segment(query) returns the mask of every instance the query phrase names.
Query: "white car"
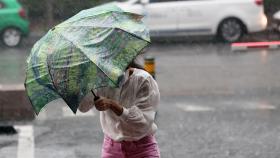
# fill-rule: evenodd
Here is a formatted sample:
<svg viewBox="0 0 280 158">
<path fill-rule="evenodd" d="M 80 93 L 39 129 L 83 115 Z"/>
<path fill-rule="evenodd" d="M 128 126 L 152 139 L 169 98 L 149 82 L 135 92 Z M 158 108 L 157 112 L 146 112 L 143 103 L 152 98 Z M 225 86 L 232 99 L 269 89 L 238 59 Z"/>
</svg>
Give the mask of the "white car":
<svg viewBox="0 0 280 158">
<path fill-rule="evenodd" d="M 246 33 L 258 32 L 266 29 L 267 23 L 267 18 L 264 13 L 263 0 L 129 0 L 125 2 L 116 2 L 116 4 L 124 10 L 127 11 L 145 15 L 145 20 L 150 29 L 151 35 L 152 37 L 163 36 L 177 36 L 200 35 L 217 35 L 223 40 L 229 42 L 233 42 L 237 41 Z"/>
</svg>

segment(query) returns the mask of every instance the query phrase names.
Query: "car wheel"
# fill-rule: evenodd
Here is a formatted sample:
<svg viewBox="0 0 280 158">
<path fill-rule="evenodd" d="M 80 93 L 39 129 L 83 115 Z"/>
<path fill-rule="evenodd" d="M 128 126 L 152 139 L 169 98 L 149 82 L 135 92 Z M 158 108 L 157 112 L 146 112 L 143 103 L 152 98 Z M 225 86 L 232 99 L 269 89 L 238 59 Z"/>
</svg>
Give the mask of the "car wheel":
<svg viewBox="0 0 280 158">
<path fill-rule="evenodd" d="M 244 34 L 245 31 L 244 26 L 239 20 L 234 18 L 230 18 L 225 20 L 220 24 L 218 32 L 218 35 L 223 41 L 228 42 L 235 42 L 241 39 Z"/>
<path fill-rule="evenodd" d="M 22 35 L 20 31 L 18 29 L 14 28 L 8 28 L 4 30 L 2 34 L 2 40 L 4 44 L 5 45 L 9 47 L 15 47 L 19 45 L 21 41 L 22 37 Z"/>
</svg>

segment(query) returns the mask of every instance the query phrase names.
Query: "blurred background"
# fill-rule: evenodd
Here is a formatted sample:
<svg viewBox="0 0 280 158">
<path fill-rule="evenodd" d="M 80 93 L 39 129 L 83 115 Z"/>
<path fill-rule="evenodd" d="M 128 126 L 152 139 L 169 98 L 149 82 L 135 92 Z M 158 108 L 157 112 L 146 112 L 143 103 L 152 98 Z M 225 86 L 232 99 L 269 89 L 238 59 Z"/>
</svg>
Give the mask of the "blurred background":
<svg viewBox="0 0 280 158">
<path fill-rule="evenodd" d="M 61 99 L 51 103 L 36 117 L 26 96 L 24 87 L 26 60 L 34 44 L 51 28 L 82 10 L 106 3 L 112 2 L 126 10 L 144 15 L 144 21 L 150 29 L 152 44 L 147 50 L 146 57 L 144 63 L 148 65 L 154 64 L 153 68 L 147 70 L 154 75 L 160 87 L 161 101 L 156 121 L 159 128 L 156 135 L 163 158 L 270 158 L 280 157 L 280 97 L 280 74 L 279 70 L 280 62 L 280 0 L 136 0 L 120 1 L 98 0 L 0 0 L 0 35 L 1 39 L 0 50 L 0 152 L 1 158 L 51 158 L 55 157 L 68 158 L 85 158 L 100 157 L 103 136 L 99 122 L 99 114 L 95 109 L 83 114 L 79 112 L 75 116 Z"/>
</svg>

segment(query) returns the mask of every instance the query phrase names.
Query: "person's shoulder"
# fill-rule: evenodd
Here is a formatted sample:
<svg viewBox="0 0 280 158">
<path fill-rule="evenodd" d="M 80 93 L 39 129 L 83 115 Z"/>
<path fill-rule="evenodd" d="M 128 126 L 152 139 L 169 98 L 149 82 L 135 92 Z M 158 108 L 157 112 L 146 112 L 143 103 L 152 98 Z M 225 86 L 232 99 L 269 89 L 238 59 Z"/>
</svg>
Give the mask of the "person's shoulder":
<svg viewBox="0 0 280 158">
<path fill-rule="evenodd" d="M 134 81 L 137 81 L 138 84 L 142 86 L 139 87 L 147 86 L 151 88 L 148 89 L 153 90 L 151 89 L 158 91 L 158 85 L 156 81 L 151 74 L 144 70 L 140 69 L 136 69 L 135 71 L 135 75 L 134 75 L 136 80 Z"/>
</svg>

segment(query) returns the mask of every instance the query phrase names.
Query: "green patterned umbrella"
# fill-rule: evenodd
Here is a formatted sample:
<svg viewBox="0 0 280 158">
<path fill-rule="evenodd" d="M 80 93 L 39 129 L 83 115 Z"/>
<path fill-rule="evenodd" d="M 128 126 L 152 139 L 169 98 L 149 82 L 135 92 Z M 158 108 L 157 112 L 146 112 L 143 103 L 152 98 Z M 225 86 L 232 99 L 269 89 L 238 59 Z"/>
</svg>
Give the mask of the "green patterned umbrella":
<svg viewBox="0 0 280 158">
<path fill-rule="evenodd" d="M 147 28 L 143 23 L 142 16 L 136 14 L 125 12 L 113 4 L 107 4 L 83 11 L 58 25 L 51 30 L 35 44 L 27 61 L 27 68 L 25 85 L 27 93 L 37 115 L 47 103 L 60 98 L 64 100 L 75 114 L 79 104 L 83 97 L 93 89 L 106 86 L 116 87 L 125 69 L 128 65 L 137 55 L 144 48 L 150 43 L 149 32 Z"/>
</svg>

